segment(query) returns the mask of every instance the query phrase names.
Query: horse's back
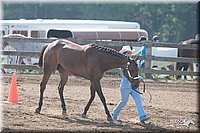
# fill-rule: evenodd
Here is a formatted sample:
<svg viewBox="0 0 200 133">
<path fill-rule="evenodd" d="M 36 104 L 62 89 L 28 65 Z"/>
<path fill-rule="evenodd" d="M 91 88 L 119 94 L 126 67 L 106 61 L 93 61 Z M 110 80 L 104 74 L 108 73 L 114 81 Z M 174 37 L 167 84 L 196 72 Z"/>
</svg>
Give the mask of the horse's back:
<svg viewBox="0 0 200 133">
<path fill-rule="evenodd" d="M 88 66 L 87 66 L 89 58 L 91 57 L 89 53 L 91 53 L 92 52 L 91 47 L 89 44 L 84 45 L 80 45 L 67 40 L 56 40 L 58 41 L 54 41 L 49 48 L 50 48 L 49 53 L 53 53 L 51 55 L 52 58 L 50 59 L 56 58 L 56 64 L 60 64 L 64 69 L 72 74 L 85 77 L 86 74 L 88 70 L 87 71 Z M 52 61 L 51 59 L 50 61 Z"/>
<path fill-rule="evenodd" d="M 199 54 L 199 51 L 195 49 L 179 49 L 179 54 L 178 52 L 180 58 L 181 57 L 186 57 L 197 58 Z M 182 45 L 187 45 L 196 44 L 200 44 L 200 40 L 192 39 L 188 39 L 190 40 L 186 40 L 182 42 Z"/>
<path fill-rule="evenodd" d="M 60 39 L 48 44 L 44 51 L 44 55 L 43 57 L 46 63 L 50 63 L 51 62 L 57 64 L 59 62 L 64 62 L 64 60 L 72 62 L 71 61 L 73 58 L 75 63 L 77 60 L 77 56 L 79 59 L 79 56 L 84 56 L 84 54 L 85 48 L 88 46 L 83 46 L 72 42 L 67 40 L 61 39 Z"/>
<path fill-rule="evenodd" d="M 53 42 L 52 42 L 50 47 L 52 48 L 50 49 L 63 49 L 76 50 L 80 50 L 78 51 L 83 50 L 83 46 L 70 41 L 68 40 L 60 39 L 58 40 L 57 40 Z"/>
<path fill-rule="evenodd" d="M 181 43 L 184 45 L 197 44 L 200 44 L 200 40 L 194 39 L 188 39 L 190 40 L 186 40 Z"/>
</svg>

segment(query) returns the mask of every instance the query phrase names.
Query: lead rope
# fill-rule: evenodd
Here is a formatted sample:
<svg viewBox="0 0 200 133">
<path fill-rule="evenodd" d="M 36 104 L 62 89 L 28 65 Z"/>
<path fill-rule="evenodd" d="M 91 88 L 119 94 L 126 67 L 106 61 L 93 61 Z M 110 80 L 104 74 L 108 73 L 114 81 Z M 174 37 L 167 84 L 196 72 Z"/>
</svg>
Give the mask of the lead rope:
<svg viewBox="0 0 200 133">
<path fill-rule="evenodd" d="M 143 79 L 141 78 L 140 80 L 142 81 L 144 85 L 143 88 L 143 93 L 142 93 L 138 91 L 140 94 L 146 93 L 145 83 Z M 150 91 L 147 90 L 148 93 L 150 98 L 149 99 L 148 103 L 150 103 L 152 99 L 152 95 L 151 95 Z M 135 91 L 137 91 L 136 88 Z"/>
<path fill-rule="evenodd" d="M 143 79 L 139 77 L 135 77 L 135 78 L 132 77 L 128 68 L 128 66 L 126 69 L 129 76 L 131 78 L 135 80 L 141 80 L 143 83 L 143 93 L 142 93 L 136 89 L 133 90 L 140 94 L 146 93 L 145 92 L 146 88 L 145 87 L 145 83 Z M 149 103 L 151 102 L 152 98 L 152 96 L 150 92 L 148 91 L 147 91 L 149 94 L 150 98 Z"/>
</svg>

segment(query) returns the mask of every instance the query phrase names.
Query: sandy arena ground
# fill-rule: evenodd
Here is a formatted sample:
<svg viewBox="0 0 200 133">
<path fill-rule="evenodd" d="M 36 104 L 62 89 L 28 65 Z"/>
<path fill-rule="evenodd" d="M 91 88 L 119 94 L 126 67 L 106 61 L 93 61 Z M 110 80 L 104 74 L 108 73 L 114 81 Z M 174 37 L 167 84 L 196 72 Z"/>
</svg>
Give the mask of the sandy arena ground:
<svg viewBox="0 0 200 133">
<path fill-rule="evenodd" d="M 67 106 L 68 114 L 68 118 L 62 118 L 61 113 L 60 98 L 57 89 L 59 78 L 57 74 L 51 76 L 44 94 L 44 104 L 40 114 L 34 114 L 36 106 L 37 108 L 39 97 L 39 85 L 43 75 L 17 74 L 17 84 L 19 100 L 22 104 L 13 104 L 3 103 L 3 131 L 73 131 L 112 132 L 134 132 L 177 131 L 199 131 L 199 123 L 198 92 L 199 94 L 198 85 L 198 81 L 168 80 L 169 81 L 163 80 L 156 81 L 148 79 L 145 79 L 147 92 L 142 97 L 145 111 L 151 118 L 146 126 L 137 125 L 134 121 L 137 115 L 137 111 L 133 100 L 130 96 L 128 103 L 121 112 L 120 117 L 120 121 L 109 123 L 107 121 L 103 106 L 98 96 L 96 96 L 89 110 L 86 118 L 82 118 L 81 114 L 90 96 L 89 81 L 82 78 L 78 78 L 70 75 L 67 85 L 65 87 L 64 95 Z M 102 88 L 110 113 L 120 100 L 119 83 L 120 85 L 120 77 L 104 77 L 101 81 Z M 12 74 L 2 74 L 3 96 L 2 101 L 7 101 L 10 89 Z M 148 91 L 152 95 L 152 99 L 149 103 L 150 97 Z"/>
</svg>

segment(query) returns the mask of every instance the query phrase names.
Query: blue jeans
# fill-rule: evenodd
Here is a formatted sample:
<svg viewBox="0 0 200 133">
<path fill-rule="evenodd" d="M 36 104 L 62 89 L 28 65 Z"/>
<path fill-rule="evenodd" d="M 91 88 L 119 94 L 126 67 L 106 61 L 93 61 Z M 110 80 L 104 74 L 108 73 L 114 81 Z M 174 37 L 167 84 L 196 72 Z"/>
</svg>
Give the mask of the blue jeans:
<svg viewBox="0 0 200 133">
<path fill-rule="evenodd" d="M 146 115 L 144 111 L 140 95 L 139 93 L 130 88 L 120 88 L 121 94 L 121 99 L 120 101 L 113 111 L 112 114 L 118 118 L 119 118 L 119 114 L 123 107 L 127 104 L 129 96 L 130 95 L 132 96 L 133 100 L 134 100 L 136 105 L 139 118 Z"/>
</svg>

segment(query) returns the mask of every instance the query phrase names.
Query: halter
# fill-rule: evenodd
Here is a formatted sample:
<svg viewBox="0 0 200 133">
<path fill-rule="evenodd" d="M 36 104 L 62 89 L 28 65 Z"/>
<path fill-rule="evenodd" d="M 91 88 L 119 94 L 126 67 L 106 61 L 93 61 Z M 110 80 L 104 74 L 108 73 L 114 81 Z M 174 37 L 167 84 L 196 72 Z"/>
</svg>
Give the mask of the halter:
<svg viewBox="0 0 200 133">
<path fill-rule="evenodd" d="M 130 64 L 130 62 L 127 62 L 126 70 L 128 74 L 129 78 L 133 79 L 134 80 L 141 80 L 143 83 L 143 93 L 140 92 L 136 89 L 132 89 L 135 91 L 139 93 L 140 94 L 146 93 L 145 92 L 145 82 L 144 81 L 140 76 L 136 77 L 132 77 L 130 73 L 129 67 L 128 67 Z"/>
</svg>

